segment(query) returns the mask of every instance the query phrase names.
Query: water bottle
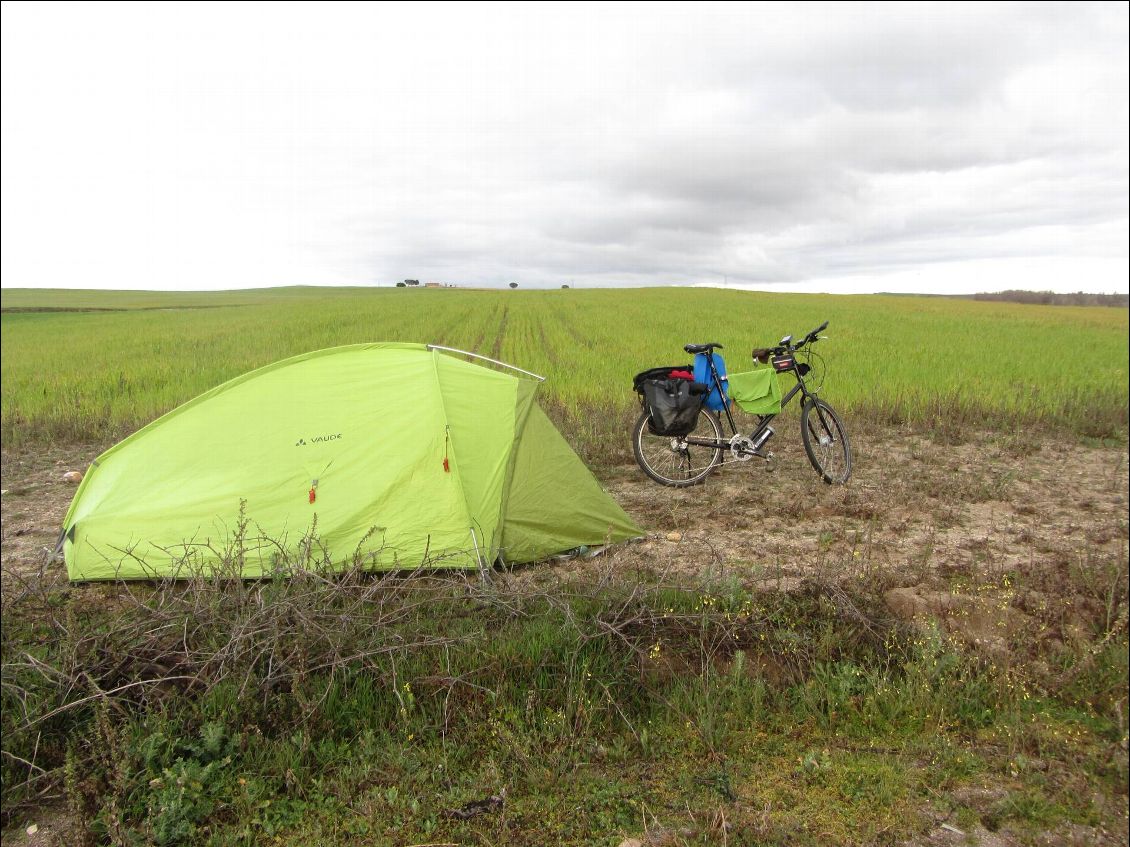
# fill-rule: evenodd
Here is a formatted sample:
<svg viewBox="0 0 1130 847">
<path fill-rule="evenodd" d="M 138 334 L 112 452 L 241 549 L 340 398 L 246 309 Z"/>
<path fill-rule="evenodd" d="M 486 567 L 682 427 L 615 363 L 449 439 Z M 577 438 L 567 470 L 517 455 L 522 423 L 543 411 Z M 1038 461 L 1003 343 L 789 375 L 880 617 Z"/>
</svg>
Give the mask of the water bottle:
<svg viewBox="0 0 1130 847">
<path fill-rule="evenodd" d="M 753 447 L 756 452 L 760 452 L 762 447 L 766 444 L 770 437 L 774 435 L 774 431 L 771 426 L 766 426 L 765 428 L 753 443 Z"/>
</svg>

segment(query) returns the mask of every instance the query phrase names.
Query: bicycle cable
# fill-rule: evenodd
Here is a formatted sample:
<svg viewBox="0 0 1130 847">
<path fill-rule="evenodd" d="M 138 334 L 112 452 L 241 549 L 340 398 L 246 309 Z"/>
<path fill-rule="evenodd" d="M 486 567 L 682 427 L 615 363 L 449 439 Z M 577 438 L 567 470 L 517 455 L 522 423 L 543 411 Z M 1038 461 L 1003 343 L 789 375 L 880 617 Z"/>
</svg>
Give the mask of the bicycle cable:
<svg viewBox="0 0 1130 847">
<path fill-rule="evenodd" d="M 807 347 L 803 352 L 806 358 L 806 362 L 810 368 L 809 376 L 806 383 L 810 392 L 817 393 L 821 390 L 824 380 L 826 376 L 827 368 L 824 358 L 811 347 Z"/>
</svg>

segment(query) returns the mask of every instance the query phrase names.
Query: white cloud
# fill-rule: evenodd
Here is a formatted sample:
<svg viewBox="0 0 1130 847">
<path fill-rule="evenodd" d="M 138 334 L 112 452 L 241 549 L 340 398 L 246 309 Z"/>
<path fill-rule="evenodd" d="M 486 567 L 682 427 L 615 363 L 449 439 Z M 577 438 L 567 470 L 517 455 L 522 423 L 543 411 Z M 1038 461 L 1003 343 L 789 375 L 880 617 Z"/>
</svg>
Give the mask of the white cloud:
<svg viewBox="0 0 1130 847">
<path fill-rule="evenodd" d="M 1064 277 L 1082 277 L 1088 290 L 1125 290 L 1128 222 L 1127 9 L 1126 4 L 688 5 L 318 5 L 3 5 L 3 285 L 211 289 L 288 284 L 387 284 L 406 276 L 488 284 L 659 284 L 715 281 L 852 288 L 873 279 L 964 288 L 971 274 L 950 275 L 967 262 L 990 287 L 1056 287 Z M 1052 259 L 1061 274 L 1032 273 Z M 1062 273 L 1074 262 L 1088 274 Z"/>
</svg>

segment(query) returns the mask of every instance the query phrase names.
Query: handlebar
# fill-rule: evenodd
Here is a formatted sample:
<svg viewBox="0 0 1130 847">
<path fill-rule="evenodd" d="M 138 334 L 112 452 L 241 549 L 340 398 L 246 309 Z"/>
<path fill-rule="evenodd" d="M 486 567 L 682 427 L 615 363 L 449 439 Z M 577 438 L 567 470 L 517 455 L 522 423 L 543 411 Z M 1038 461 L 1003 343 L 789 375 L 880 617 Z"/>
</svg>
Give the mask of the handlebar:
<svg viewBox="0 0 1130 847">
<path fill-rule="evenodd" d="M 781 343 L 772 347 L 756 348 L 751 352 L 754 359 L 763 363 L 767 362 L 769 357 L 794 352 L 819 339 L 819 333 L 823 332 L 828 326 L 828 321 L 824 321 L 821 325 L 808 333 L 798 342 L 793 343 L 792 336 L 786 336 Z"/>
</svg>

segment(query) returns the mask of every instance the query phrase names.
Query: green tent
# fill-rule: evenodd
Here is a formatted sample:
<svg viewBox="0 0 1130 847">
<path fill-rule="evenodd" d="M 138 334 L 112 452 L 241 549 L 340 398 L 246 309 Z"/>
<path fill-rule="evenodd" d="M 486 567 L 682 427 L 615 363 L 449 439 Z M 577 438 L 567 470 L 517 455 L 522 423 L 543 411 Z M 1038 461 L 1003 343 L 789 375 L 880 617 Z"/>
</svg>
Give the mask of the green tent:
<svg viewBox="0 0 1130 847">
<path fill-rule="evenodd" d="M 483 567 L 497 561 L 525 563 L 577 547 L 627 539 L 642 532 L 602 488 L 535 402 L 537 380 L 477 365 L 419 344 L 386 343 L 345 346 L 309 353 L 267 366 L 219 386 L 161 417 L 101 455 L 87 472 L 65 517 L 62 547 L 71 580 L 129 579 L 177 575 L 186 564 L 207 569 L 222 561 L 245 514 L 242 575 L 253 578 L 274 571 L 280 549 L 293 549 L 312 530 L 335 562 L 348 562 L 357 554 L 366 568 Z"/>
</svg>

